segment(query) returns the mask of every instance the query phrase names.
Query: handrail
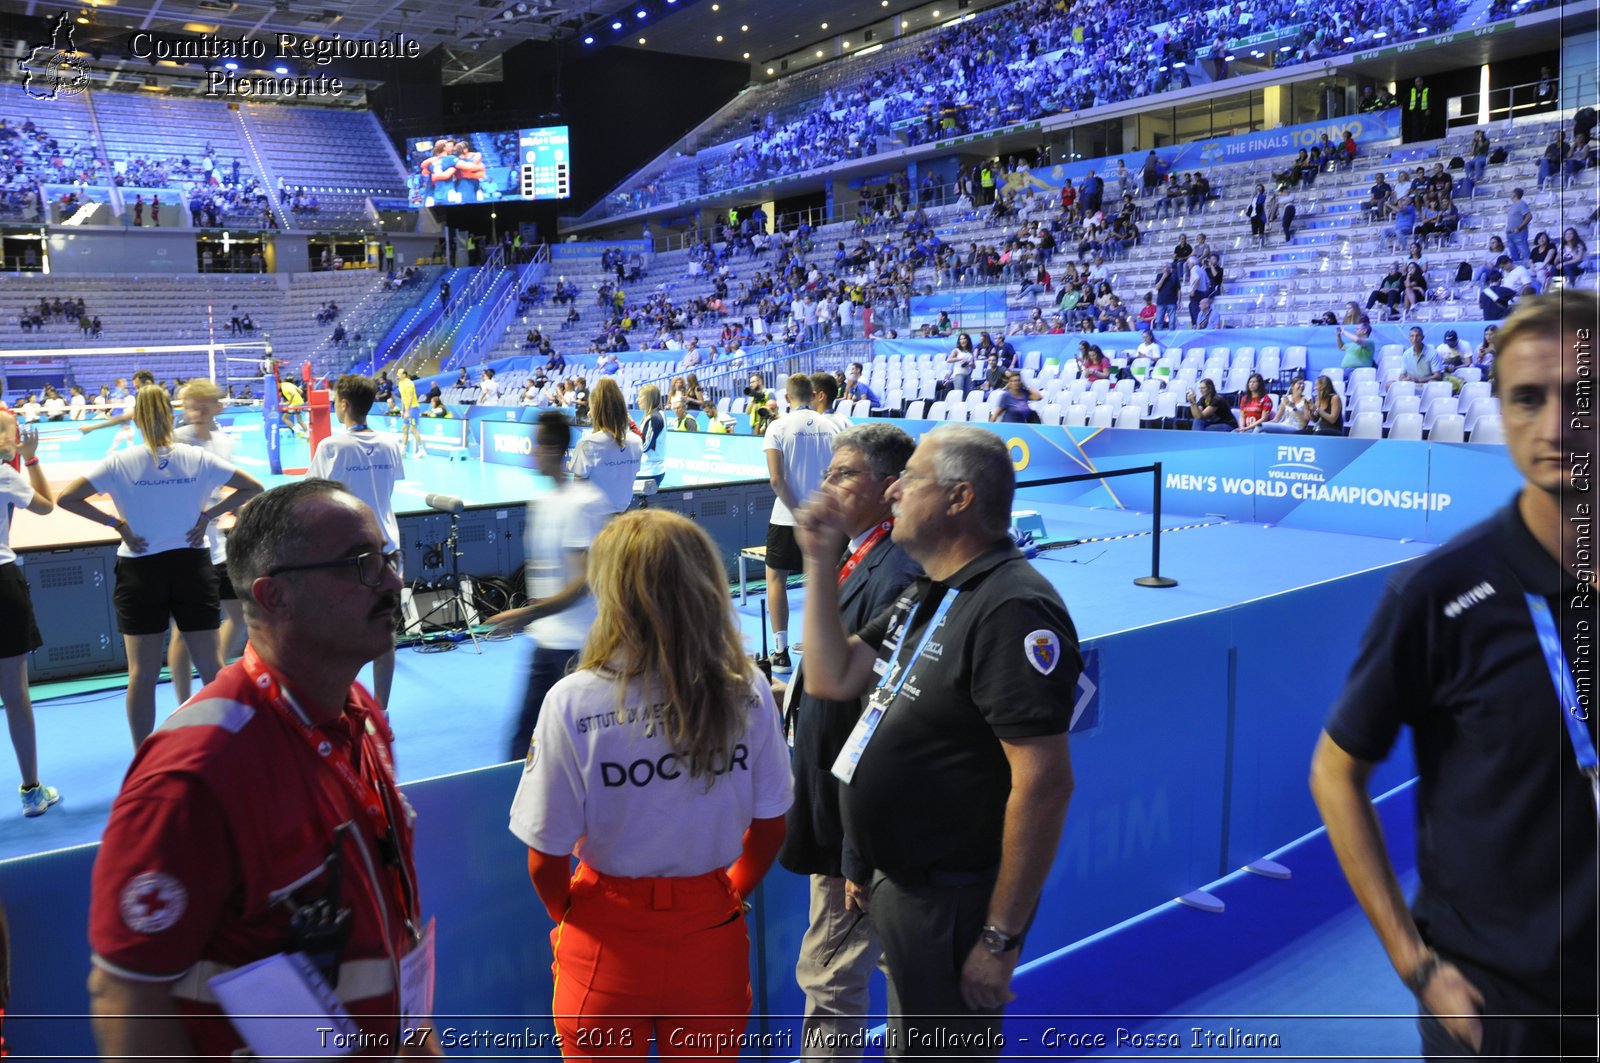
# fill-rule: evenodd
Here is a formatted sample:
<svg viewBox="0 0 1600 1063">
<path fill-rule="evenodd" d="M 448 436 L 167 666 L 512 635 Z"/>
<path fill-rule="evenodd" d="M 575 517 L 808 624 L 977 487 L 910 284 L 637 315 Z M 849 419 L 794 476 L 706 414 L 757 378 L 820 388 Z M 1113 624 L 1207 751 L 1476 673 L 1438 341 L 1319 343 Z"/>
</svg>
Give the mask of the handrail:
<svg viewBox="0 0 1600 1063">
<path fill-rule="evenodd" d="M 396 362 L 415 376 L 415 370 L 430 358 L 438 357 L 442 363 L 451 339 L 488 290 L 497 283 L 505 267 L 503 249 L 497 244 L 487 251 L 483 263 L 477 267 L 465 287 L 458 293 L 452 293 L 452 299 L 439 319 L 424 333 L 412 341 L 397 357 Z"/>
<path fill-rule="evenodd" d="M 478 364 L 486 352 L 491 353 L 503 337 L 508 319 L 514 316 L 522 294 L 532 280 L 542 279 L 548 267 L 548 252 L 543 258 L 536 257 L 524 266 L 511 266 L 514 278 L 512 284 L 505 288 L 483 315 L 479 325 L 452 360 L 452 366 Z"/>
<path fill-rule="evenodd" d="M 1567 84 L 1565 80 L 1555 81 L 1557 93 L 1553 105 L 1541 108 L 1538 99 L 1539 80 L 1489 89 L 1487 115 L 1490 122 L 1532 117 L 1545 117 L 1580 105 L 1579 101 L 1588 101 L 1592 105 L 1600 86 L 1594 73 L 1585 72 L 1576 76 L 1576 85 Z M 1446 129 L 1479 125 L 1484 94 L 1479 91 L 1446 98 Z"/>
</svg>

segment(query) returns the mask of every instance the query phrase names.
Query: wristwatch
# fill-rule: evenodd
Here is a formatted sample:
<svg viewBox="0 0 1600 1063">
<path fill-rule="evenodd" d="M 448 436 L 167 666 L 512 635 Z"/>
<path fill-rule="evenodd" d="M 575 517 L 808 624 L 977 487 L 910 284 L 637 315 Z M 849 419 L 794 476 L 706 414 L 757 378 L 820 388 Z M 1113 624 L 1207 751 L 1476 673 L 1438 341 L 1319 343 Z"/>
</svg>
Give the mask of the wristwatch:
<svg viewBox="0 0 1600 1063">
<path fill-rule="evenodd" d="M 990 953 L 998 956 L 1016 949 L 1020 947 L 1021 939 L 1019 935 L 1012 935 L 1005 932 L 992 925 L 983 926 L 980 942 Z"/>
</svg>

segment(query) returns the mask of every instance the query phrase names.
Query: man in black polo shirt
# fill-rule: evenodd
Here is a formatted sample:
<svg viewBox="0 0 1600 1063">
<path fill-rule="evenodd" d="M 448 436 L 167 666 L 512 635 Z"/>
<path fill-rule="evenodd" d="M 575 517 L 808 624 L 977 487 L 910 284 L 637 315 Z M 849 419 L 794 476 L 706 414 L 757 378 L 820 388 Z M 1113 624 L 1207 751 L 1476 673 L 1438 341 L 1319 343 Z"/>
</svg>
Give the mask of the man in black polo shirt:
<svg viewBox="0 0 1600 1063">
<path fill-rule="evenodd" d="M 1592 704 L 1579 700 L 1568 661 L 1543 651 L 1537 625 L 1575 661 L 1574 648 L 1592 646 L 1595 588 L 1576 574 L 1580 537 L 1592 535 L 1594 488 L 1569 462 L 1595 451 L 1593 405 L 1579 402 L 1579 356 L 1592 359 L 1598 302 L 1592 293 L 1571 291 L 1528 301 L 1499 331 L 1495 366 L 1508 450 L 1526 482 L 1510 506 L 1392 577 L 1313 759 L 1312 790 L 1347 878 L 1402 980 L 1420 999 L 1423 1052 L 1430 1058 L 1476 1054 L 1489 1058 L 1596 1057 L 1597 799 L 1577 753 L 1596 738 Z M 1417 842 L 1421 886 L 1408 912 L 1384 846 L 1365 786 L 1374 764 L 1388 756 L 1403 724 L 1411 727 L 1419 774 Z"/>
<path fill-rule="evenodd" d="M 862 710 L 862 700 L 828 701 L 796 689 L 789 691 L 787 720 L 794 750 L 795 795 L 778 861 L 791 872 L 810 876 L 810 922 L 801 943 L 795 977 L 807 996 L 802 1054 L 804 1058 L 860 1059 L 869 1004 L 868 985 L 881 951 L 871 923 L 847 906 L 842 866 L 843 830 L 839 807 L 840 784 L 829 772 Z M 893 524 L 885 492 L 906 465 L 916 443 L 897 426 L 878 421 L 851 426 L 832 438 L 833 453 L 819 490 L 836 500 L 850 537 L 843 553 L 835 557 L 837 600 L 845 629 L 860 628 L 895 600 L 922 570 L 890 536 Z M 803 688 L 808 661 L 803 657 L 794 686 Z"/>
<path fill-rule="evenodd" d="M 809 579 L 803 628 L 809 656 L 805 692 L 819 698 L 846 700 L 871 696 L 832 770 L 840 778 L 848 901 L 869 910 L 889 967 L 892 1054 L 904 1057 L 947 1055 L 992 1058 L 1020 947 L 1059 842 L 1073 783 L 1067 736 L 1080 664 L 1075 628 L 1058 594 L 1008 541 L 1014 470 L 1001 438 L 979 426 L 945 425 L 926 435 L 888 494 L 896 520 L 892 538 L 928 573 L 853 636 L 843 630 L 832 575 L 848 531 L 835 498 L 819 495 L 801 510 L 798 532 Z"/>
</svg>

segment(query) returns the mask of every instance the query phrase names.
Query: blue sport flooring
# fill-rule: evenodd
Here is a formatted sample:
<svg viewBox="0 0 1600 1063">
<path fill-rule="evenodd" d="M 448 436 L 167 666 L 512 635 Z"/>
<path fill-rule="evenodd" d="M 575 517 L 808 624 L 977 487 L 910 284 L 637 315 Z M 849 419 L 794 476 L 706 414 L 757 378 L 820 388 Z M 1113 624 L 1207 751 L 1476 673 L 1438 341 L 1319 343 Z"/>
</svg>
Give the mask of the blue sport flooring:
<svg viewBox="0 0 1600 1063">
<path fill-rule="evenodd" d="M 1240 941 L 1241 959 L 1202 991 L 1161 1010 L 1159 1019 L 1087 1018 L 1074 1025 L 1114 1034 L 1116 1027 L 1178 1036 L 1175 1047 L 1107 1049 L 1096 1055 L 1180 1058 L 1413 1058 L 1416 1049 L 1411 1000 L 1395 979 L 1373 934 L 1335 874 L 1321 873 L 1315 887 L 1324 898 L 1337 894 L 1336 911 L 1302 915 L 1296 901 L 1285 896 L 1278 918 L 1302 921 L 1295 936 L 1281 941 Z M 1180 581 L 1173 589 L 1136 588 L 1131 580 L 1150 571 L 1149 515 L 1020 500 L 1017 507 L 1037 509 L 1046 521 L 1045 541 L 1098 540 L 1043 551 L 1035 564 L 1063 594 L 1084 640 L 1221 609 L 1357 572 L 1396 564 L 1425 553 L 1429 545 L 1218 521 L 1217 517 L 1165 514 L 1161 570 Z M 435 655 L 401 650 L 391 710 L 400 775 L 408 782 L 499 762 L 519 702 L 530 640 L 517 637 Z M 40 819 L 0 814 L 0 860 L 97 841 L 132 753 L 123 714 L 121 687 L 109 679 L 105 689 L 36 701 L 42 775 L 63 793 L 63 802 Z M 447 490 L 478 502 L 511 502 L 538 488 L 522 470 L 429 458 L 408 466 L 419 499 L 423 490 Z M 1124 960 L 1104 976 L 1117 980 L 1153 976 L 1172 965 L 1196 960 L 1128 935 Z M 1194 1047 L 1193 1029 L 1273 1031 L 1281 1038 L 1281 1049 Z M 754 569 L 749 601 L 737 610 L 751 651 L 758 649 L 761 572 Z M 1070 1056 L 1080 1052 L 1013 1042 L 1006 1054 Z M 158 689 L 158 716 L 177 707 L 169 683 Z M 804 594 L 790 589 L 792 627 L 798 629 Z M 1049 1012 L 1073 1012 L 1070 1002 L 1050 999 Z M 1046 963 L 1075 963 L 1069 954 Z"/>
</svg>

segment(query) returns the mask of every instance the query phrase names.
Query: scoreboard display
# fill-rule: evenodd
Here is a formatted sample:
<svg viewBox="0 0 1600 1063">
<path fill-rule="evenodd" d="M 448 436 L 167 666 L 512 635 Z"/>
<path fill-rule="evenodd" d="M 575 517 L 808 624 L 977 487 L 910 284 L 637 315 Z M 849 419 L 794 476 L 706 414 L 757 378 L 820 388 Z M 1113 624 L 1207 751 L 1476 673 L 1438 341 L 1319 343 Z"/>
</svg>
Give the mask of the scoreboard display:
<svg viewBox="0 0 1600 1063">
<path fill-rule="evenodd" d="M 519 134 L 519 153 L 521 188 L 521 199 L 532 200 L 565 199 L 570 197 L 569 146 L 569 132 L 566 126 L 522 130 Z"/>
<path fill-rule="evenodd" d="M 418 138 L 408 143 L 410 202 L 415 208 L 483 203 L 567 199 L 571 198 L 569 128 L 565 125 L 489 132 L 457 133 Z"/>
</svg>

